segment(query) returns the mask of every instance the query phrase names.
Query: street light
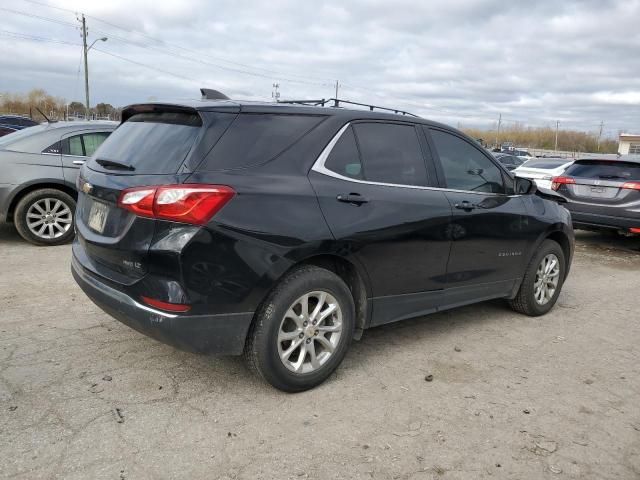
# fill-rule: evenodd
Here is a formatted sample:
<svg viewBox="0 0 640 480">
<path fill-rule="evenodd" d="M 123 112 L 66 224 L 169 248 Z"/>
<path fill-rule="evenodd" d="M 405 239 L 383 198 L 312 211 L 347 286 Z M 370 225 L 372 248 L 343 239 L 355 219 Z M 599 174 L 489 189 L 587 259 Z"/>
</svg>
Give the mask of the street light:
<svg viewBox="0 0 640 480">
<path fill-rule="evenodd" d="M 96 42 L 101 41 L 106 42 L 108 39 L 108 37 L 103 37 L 98 39 L 97 39 L 93 41 L 89 47 L 87 48 L 87 52 L 88 51 L 94 46 Z"/>
<path fill-rule="evenodd" d="M 87 33 L 86 22 L 84 14 L 83 14 L 81 19 L 82 25 L 83 42 L 84 58 L 85 82 L 85 89 L 86 111 L 86 117 L 88 121 L 90 114 L 89 87 L 87 53 L 94 45 L 98 41 L 107 41 L 108 37 L 104 37 L 97 39 L 87 48 Z"/>
</svg>

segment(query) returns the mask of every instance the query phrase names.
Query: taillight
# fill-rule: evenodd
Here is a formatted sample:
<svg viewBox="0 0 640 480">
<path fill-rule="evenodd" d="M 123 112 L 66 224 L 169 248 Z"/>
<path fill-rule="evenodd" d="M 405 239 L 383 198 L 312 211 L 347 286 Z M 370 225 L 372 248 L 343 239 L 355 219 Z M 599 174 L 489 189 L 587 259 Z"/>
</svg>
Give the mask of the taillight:
<svg viewBox="0 0 640 480">
<path fill-rule="evenodd" d="M 626 189 L 640 190 L 640 182 L 636 181 L 633 181 L 629 182 L 625 182 L 622 186 L 621 188 Z"/>
<path fill-rule="evenodd" d="M 632 233 L 636 234 L 640 234 L 640 228 L 632 227 L 633 228 L 629 228 L 629 232 Z"/>
<path fill-rule="evenodd" d="M 191 307 L 190 305 L 182 304 L 178 304 L 166 302 L 155 299 L 149 297 L 141 296 L 143 302 L 152 307 L 172 312 L 181 312 L 181 313 L 189 311 Z"/>
<path fill-rule="evenodd" d="M 205 224 L 235 195 L 235 191 L 228 186 L 216 185 L 184 184 L 180 185 L 138 187 L 124 190 L 119 197 L 118 206 L 141 216 L 199 225 Z"/>
<path fill-rule="evenodd" d="M 563 176 L 553 177 L 551 186 L 552 190 L 557 191 L 560 187 L 561 185 L 566 184 L 575 184 L 575 179 L 568 177 Z"/>
</svg>

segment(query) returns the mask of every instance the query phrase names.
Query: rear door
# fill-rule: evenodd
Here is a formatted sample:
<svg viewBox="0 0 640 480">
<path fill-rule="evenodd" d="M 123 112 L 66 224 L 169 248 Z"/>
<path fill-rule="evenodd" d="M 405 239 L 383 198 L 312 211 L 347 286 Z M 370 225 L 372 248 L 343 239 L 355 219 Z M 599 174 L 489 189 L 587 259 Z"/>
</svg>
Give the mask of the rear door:
<svg viewBox="0 0 640 480">
<path fill-rule="evenodd" d="M 318 196 L 321 208 L 333 234 L 365 267 L 368 273 L 374 298 L 374 324 L 381 324 L 401 318 L 405 307 L 410 313 L 431 308 L 430 299 L 420 294 L 443 289 L 450 243 L 446 235 L 452 211 L 443 192 L 429 187 L 435 180 L 435 172 L 430 164 L 430 152 L 421 131 L 413 123 L 355 122 L 345 126 L 323 152 L 310 173 L 310 179 Z"/>
<path fill-rule="evenodd" d="M 182 183 L 189 173 L 180 171 L 185 162 L 197 157 L 196 163 L 205 156 L 201 149 L 211 148 L 210 137 L 216 135 L 216 141 L 234 116 L 230 115 L 219 122 L 202 118 L 194 109 L 164 109 L 144 106 L 145 112 L 134 114 L 118 127 L 105 142 L 96 155 L 90 158 L 82 169 L 79 181 L 79 197 L 76 214 L 77 240 L 74 244 L 74 254 L 83 266 L 108 279 L 121 284 L 130 284 L 141 278 L 148 270 L 147 253 L 153 238 L 156 224 L 155 220 L 138 216 L 117 206 L 118 199 L 123 190 L 128 188 Z M 223 128 L 216 129 L 220 122 L 226 122 Z"/>
<path fill-rule="evenodd" d="M 111 130 L 103 131 L 86 131 L 69 133 L 63 136 L 60 142 L 60 148 L 63 170 L 63 174 L 66 181 L 75 184 L 79 169 L 85 162 L 87 158 L 91 156 L 110 134 Z"/>
<path fill-rule="evenodd" d="M 563 176 L 572 178 L 574 183 L 568 184 L 563 184 L 559 192 L 571 201 L 571 211 L 584 212 L 591 214 L 621 217 L 627 217 L 631 219 L 640 220 L 640 163 L 611 160 L 578 160 L 564 172 Z"/>
<path fill-rule="evenodd" d="M 476 286 L 488 296 L 509 292 L 515 278 L 522 275 L 522 257 L 526 246 L 524 233 L 526 221 L 525 206 L 519 195 L 514 195 L 509 183 L 509 178 L 491 157 L 473 143 L 451 131 L 432 128 L 429 132 L 437 155 L 440 181 L 453 211 L 451 229 L 452 246 L 447 269 L 447 286 L 451 288 Z"/>
</svg>

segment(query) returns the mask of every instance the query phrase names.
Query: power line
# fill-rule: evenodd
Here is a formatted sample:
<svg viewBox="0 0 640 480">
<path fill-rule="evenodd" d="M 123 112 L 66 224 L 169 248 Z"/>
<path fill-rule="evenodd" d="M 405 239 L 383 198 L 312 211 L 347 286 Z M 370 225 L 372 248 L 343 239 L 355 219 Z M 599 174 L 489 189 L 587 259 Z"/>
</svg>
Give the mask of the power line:
<svg viewBox="0 0 640 480">
<path fill-rule="evenodd" d="M 134 64 L 150 69 L 172 76 L 186 80 L 191 81 L 195 79 L 184 76 L 146 64 L 118 55 L 113 53 L 102 50 L 96 47 L 91 50 L 97 51 L 103 54 Z"/>
<path fill-rule="evenodd" d="M 275 70 L 246 64 L 207 54 L 175 44 L 168 43 L 164 40 L 151 36 L 143 32 L 118 25 L 95 16 L 85 14 L 86 17 L 97 21 L 126 32 L 136 34 L 158 43 L 166 47 L 170 47 L 201 56 L 206 57 L 241 67 L 255 70 L 259 70 L 273 74 L 269 76 L 264 75 L 263 78 L 274 79 L 274 75 L 281 79 L 289 81 L 296 81 L 299 83 L 305 83 L 299 80 L 295 80 L 286 77 L 295 77 L 309 79 L 313 80 L 317 85 L 324 86 L 331 86 L 334 84 L 329 79 L 325 79 L 291 73 L 285 73 Z M 22 0 L 26 2 L 70 13 L 77 14 L 77 11 L 51 5 L 34 0 Z M 215 64 L 219 68 L 230 68 Z M 132 43 L 130 39 L 120 39 Z M 249 73 L 240 70 L 239 73 Z M 108 34 L 111 32 L 102 32 Z"/>
</svg>

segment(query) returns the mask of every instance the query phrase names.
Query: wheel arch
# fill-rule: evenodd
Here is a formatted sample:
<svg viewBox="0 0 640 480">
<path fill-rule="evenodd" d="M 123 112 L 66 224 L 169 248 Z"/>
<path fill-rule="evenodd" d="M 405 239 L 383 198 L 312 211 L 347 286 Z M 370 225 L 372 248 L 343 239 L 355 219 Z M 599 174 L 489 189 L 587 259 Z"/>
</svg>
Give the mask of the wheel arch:
<svg viewBox="0 0 640 480">
<path fill-rule="evenodd" d="M 30 193 L 36 190 L 44 189 L 48 188 L 52 189 L 56 189 L 68 194 L 77 202 L 77 190 L 69 184 L 63 181 L 51 179 L 49 180 L 44 180 L 25 184 L 18 190 L 13 193 L 6 212 L 6 220 L 12 222 L 13 220 L 13 216 L 17 205 L 21 198 Z"/>
</svg>

